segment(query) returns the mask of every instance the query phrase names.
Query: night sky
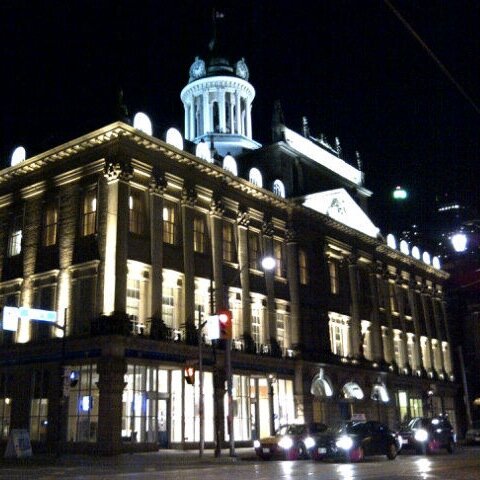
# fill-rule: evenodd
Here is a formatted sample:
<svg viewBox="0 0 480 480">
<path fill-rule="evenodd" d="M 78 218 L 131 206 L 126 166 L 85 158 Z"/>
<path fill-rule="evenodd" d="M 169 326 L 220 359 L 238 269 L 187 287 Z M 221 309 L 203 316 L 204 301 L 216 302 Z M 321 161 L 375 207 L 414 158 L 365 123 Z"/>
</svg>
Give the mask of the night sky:
<svg viewBox="0 0 480 480">
<path fill-rule="evenodd" d="M 458 194 L 460 201 L 478 204 L 480 113 L 479 71 L 480 47 L 480 1 L 390 0 L 472 99 L 474 106 L 463 96 L 382 0 L 255 1 L 214 2 L 223 15 L 219 38 L 234 60 L 245 57 L 256 93 L 253 109 L 253 138 L 263 143 L 269 143 L 273 102 L 280 99 L 288 127 L 301 131 L 302 115 L 308 118 L 312 135 L 325 134 L 332 144 L 338 136 L 346 159 L 355 165 L 355 150 L 361 154 L 367 187 L 375 193 L 370 205 L 374 222 L 383 227 L 391 216 L 389 192 L 399 183 L 412 193 L 409 202 L 420 222 L 428 220 L 435 196 Z M 29 157 L 117 120 L 117 91 L 122 88 L 130 115 L 144 110 L 154 123 L 154 134 L 162 139 L 166 129 L 173 125 L 183 130 L 183 106 L 178 95 L 188 80 L 188 70 L 196 55 L 205 57 L 212 32 L 212 1 L 153 1 L 1 0 L 0 5 L 0 55 L 2 78 L 0 113 L 0 161 L 6 167 L 15 146 L 24 145 Z"/>
</svg>

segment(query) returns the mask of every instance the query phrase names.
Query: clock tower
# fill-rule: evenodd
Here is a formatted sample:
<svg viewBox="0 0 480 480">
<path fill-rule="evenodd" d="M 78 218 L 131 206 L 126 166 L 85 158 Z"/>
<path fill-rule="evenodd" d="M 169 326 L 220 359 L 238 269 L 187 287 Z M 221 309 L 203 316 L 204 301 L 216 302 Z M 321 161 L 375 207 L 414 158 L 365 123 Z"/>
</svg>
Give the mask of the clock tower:
<svg viewBox="0 0 480 480">
<path fill-rule="evenodd" d="M 236 156 L 244 151 L 259 148 L 261 145 L 252 139 L 251 107 L 255 94 L 254 88 L 249 82 L 249 71 L 244 58 L 233 63 L 223 55 L 219 54 L 215 44 L 211 44 L 209 54 L 206 60 L 196 57 L 190 68 L 188 85 L 182 89 L 181 96 L 185 112 L 185 138 L 196 143 L 204 142 L 211 147 L 212 143 L 216 152 L 222 156 L 229 154 Z"/>
</svg>

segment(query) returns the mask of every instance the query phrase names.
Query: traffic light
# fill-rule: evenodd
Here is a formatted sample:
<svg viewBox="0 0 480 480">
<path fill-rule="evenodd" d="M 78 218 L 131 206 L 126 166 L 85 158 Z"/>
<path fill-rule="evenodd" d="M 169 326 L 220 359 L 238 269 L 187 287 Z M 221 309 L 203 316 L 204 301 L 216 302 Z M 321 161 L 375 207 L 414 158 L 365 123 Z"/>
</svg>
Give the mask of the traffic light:
<svg viewBox="0 0 480 480">
<path fill-rule="evenodd" d="M 184 377 L 187 383 L 191 385 L 194 385 L 195 381 L 195 369 L 193 366 L 189 365 L 187 365 L 184 370 Z"/>
<path fill-rule="evenodd" d="M 218 314 L 220 334 L 220 339 L 224 340 L 228 340 L 232 339 L 232 313 L 228 309 L 223 311 L 219 311 Z"/>
</svg>

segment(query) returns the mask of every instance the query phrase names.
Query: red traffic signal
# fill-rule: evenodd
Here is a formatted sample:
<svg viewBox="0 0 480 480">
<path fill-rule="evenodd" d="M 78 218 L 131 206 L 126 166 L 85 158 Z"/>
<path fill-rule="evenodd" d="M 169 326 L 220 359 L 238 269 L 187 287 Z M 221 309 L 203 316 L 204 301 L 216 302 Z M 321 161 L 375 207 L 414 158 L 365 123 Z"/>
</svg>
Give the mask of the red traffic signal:
<svg viewBox="0 0 480 480">
<path fill-rule="evenodd" d="M 230 310 L 218 311 L 219 327 L 220 333 L 219 338 L 224 340 L 228 340 L 232 339 L 232 314 Z"/>
<path fill-rule="evenodd" d="M 184 377 L 187 383 L 191 385 L 194 385 L 195 381 L 195 368 L 192 366 L 186 366 L 184 370 Z"/>
</svg>

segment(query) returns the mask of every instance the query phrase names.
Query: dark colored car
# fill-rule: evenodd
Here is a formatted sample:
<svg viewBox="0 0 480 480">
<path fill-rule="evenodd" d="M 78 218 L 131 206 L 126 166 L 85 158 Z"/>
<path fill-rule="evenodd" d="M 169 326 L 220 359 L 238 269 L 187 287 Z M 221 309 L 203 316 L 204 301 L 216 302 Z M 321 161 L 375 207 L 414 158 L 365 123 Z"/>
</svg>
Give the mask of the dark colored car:
<svg viewBox="0 0 480 480">
<path fill-rule="evenodd" d="M 315 441 L 314 439 L 320 433 L 326 431 L 328 427 L 321 423 L 314 423 L 310 424 L 291 424 L 282 426 L 276 431 L 274 436 L 263 438 L 254 441 L 255 454 L 266 461 L 274 457 L 292 460 L 308 458 L 308 448 L 312 446 Z"/>
<path fill-rule="evenodd" d="M 373 421 L 360 422 L 348 421 L 330 428 L 325 433 L 318 436 L 314 445 L 309 451 L 311 458 L 315 460 L 320 460 L 330 458 L 334 458 L 345 459 L 352 462 L 362 461 L 366 456 L 381 455 L 386 455 L 389 460 L 395 459 L 401 447 L 400 442 L 396 434 L 390 430 L 387 426 L 379 422 Z"/>
<path fill-rule="evenodd" d="M 472 424 L 471 428 L 468 429 L 466 433 L 465 439 L 467 444 L 469 444 L 480 443 L 480 421 L 474 421 Z"/>
<path fill-rule="evenodd" d="M 453 453 L 455 448 L 456 438 L 453 428 L 447 417 L 441 415 L 432 418 L 422 417 L 415 417 L 402 423 L 398 433 L 402 440 L 402 449 L 406 450 L 410 449 L 421 454 L 429 454 L 442 448 L 446 448 L 449 453 Z"/>
</svg>

